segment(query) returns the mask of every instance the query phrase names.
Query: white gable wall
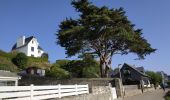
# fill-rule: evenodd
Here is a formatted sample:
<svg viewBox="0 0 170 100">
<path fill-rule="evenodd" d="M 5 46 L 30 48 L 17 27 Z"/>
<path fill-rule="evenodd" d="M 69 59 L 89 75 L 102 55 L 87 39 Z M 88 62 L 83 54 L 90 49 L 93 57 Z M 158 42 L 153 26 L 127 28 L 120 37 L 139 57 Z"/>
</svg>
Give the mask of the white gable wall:
<svg viewBox="0 0 170 100">
<path fill-rule="evenodd" d="M 28 56 L 40 57 L 38 55 L 38 44 L 39 44 L 35 38 L 33 38 L 28 44 Z M 32 51 L 31 49 L 33 46 L 34 50 Z"/>
<path fill-rule="evenodd" d="M 21 52 L 28 56 L 28 46 L 26 46 L 16 49 L 17 52 Z"/>
<path fill-rule="evenodd" d="M 27 56 L 41 57 L 41 55 L 45 52 L 43 51 L 38 49 L 39 42 L 38 44 L 37 39 L 33 38 L 28 44 L 28 55 Z M 32 46 L 34 49 L 34 51 L 31 50 Z"/>
</svg>

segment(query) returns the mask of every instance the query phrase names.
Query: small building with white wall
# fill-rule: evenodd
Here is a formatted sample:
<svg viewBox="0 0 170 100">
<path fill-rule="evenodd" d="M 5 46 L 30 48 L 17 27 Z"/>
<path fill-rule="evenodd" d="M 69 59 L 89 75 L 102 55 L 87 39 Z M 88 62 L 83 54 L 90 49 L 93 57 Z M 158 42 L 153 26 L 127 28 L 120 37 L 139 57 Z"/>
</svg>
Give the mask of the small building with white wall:
<svg viewBox="0 0 170 100">
<path fill-rule="evenodd" d="M 18 80 L 22 78 L 16 74 L 9 71 L 0 70 L 0 86 L 18 86 Z"/>
<path fill-rule="evenodd" d="M 37 57 L 41 57 L 45 54 L 46 54 L 42 48 L 40 47 L 39 43 L 35 37 L 33 36 L 27 37 L 27 38 L 24 36 L 22 36 L 16 40 L 18 41 L 13 45 L 12 50 L 13 51 L 21 52 L 28 56 Z"/>
</svg>

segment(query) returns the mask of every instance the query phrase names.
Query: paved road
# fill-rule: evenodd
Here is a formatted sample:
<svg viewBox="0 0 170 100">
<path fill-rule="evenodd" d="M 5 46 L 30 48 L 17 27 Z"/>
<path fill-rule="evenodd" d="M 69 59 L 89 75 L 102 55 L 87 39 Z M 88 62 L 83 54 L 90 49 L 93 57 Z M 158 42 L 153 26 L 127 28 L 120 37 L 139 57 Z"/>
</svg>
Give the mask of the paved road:
<svg viewBox="0 0 170 100">
<path fill-rule="evenodd" d="M 158 90 L 150 92 L 143 93 L 143 94 L 130 97 L 125 98 L 122 100 L 165 100 L 164 97 L 165 93 L 169 90 L 165 90 L 167 91 L 165 92 L 161 89 L 159 90 Z"/>
</svg>

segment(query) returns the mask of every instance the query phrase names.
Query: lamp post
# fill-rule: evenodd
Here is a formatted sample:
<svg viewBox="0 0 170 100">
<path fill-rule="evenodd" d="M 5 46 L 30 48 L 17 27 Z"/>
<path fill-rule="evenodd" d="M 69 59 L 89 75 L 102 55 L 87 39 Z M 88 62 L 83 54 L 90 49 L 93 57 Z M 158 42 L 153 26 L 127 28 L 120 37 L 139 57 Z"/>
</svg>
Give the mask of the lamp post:
<svg viewBox="0 0 170 100">
<path fill-rule="evenodd" d="M 123 96 L 124 99 L 125 91 L 123 85 L 121 72 L 120 70 L 120 66 L 123 64 L 118 64 L 119 74 L 119 76 L 121 84 L 121 88 L 122 92 L 121 92 Z"/>
<path fill-rule="evenodd" d="M 119 73 L 119 77 L 121 80 L 122 81 L 121 71 L 120 70 L 120 66 L 123 64 L 118 64 Z"/>
</svg>

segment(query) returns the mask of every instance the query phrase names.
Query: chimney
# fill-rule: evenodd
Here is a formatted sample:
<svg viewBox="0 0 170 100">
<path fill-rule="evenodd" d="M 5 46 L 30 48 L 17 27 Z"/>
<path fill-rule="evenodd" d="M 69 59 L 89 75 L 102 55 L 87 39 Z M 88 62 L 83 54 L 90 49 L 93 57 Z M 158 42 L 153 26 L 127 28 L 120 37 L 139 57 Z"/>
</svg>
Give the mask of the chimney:
<svg viewBox="0 0 170 100">
<path fill-rule="evenodd" d="M 17 41 L 17 47 L 23 46 L 25 43 L 25 36 L 21 36 Z"/>
</svg>

